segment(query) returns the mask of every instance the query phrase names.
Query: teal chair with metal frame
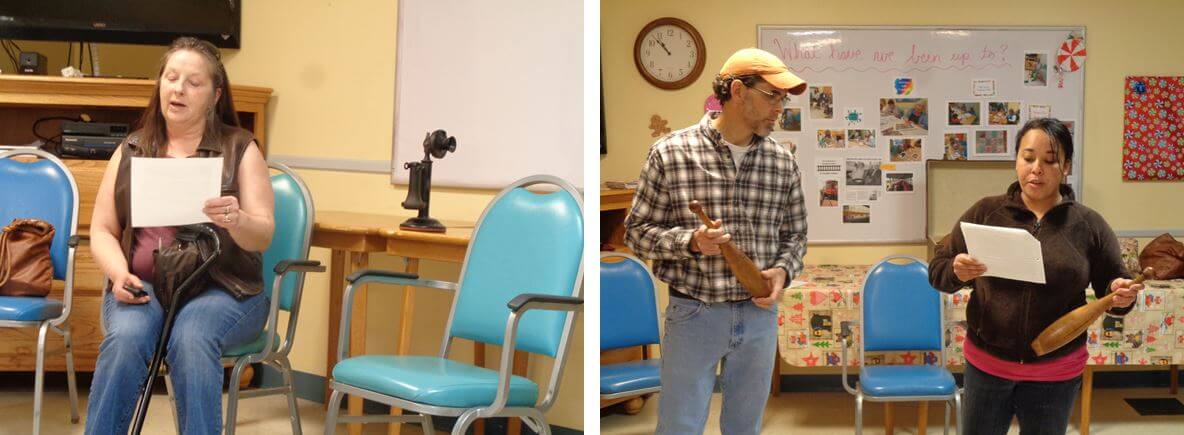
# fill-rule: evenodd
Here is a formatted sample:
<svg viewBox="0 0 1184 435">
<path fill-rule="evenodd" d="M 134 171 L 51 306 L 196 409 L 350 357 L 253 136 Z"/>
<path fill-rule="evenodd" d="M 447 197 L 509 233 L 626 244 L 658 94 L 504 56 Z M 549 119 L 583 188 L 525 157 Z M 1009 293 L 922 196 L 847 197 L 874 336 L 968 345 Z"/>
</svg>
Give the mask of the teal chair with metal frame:
<svg viewBox="0 0 1184 435">
<path fill-rule="evenodd" d="M 315 208 L 309 191 L 301 178 L 287 166 L 269 162 L 269 167 L 277 172 L 271 178 L 275 201 L 275 227 L 271 243 L 263 255 L 263 287 L 271 297 L 268 319 L 264 329 L 255 341 L 223 351 L 223 364 L 234 364 L 230 379 L 224 428 L 224 434 L 233 435 L 236 428 L 237 404 L 239 399 L 281 394 L 286 395 L 293 434 L 302 434 L 289 357 L 294 341 L 302 296 L 305 273 L 325 271 L 319 261 L 308 260 L 311 235 L 315 217 Z M 261 362 L 278 370 L 282 378 L 282 386 L 239 391 L 239 382 L 244 366 Z M 282 310 L 288 312 L 287 328 L 282 338 L 278 333 L 278 313 Z M 173 399 L 171 378 L 165 374 L 171 402 Z M 174 402 L 171 407 L 176 422 L 176 410 Z"/>
<path fill-rule="evenodd" d="M 432 416 L 458 417 L 451 433 L 462 435 L 477 418 L 519 417 L 533 430 L 544 435 L 551 432 L 543 414 L 554 404 L 569 347 L 573 325 L 582 307 L 583 218 L 580 194 L 567 181 L 551 176 L 531 176 L 514 182 L 491 201 L 477 222 L 464 261 L 458 283 L 426 280 L 408 274 L 371 270 L 360 271 L 349 276 L 342 307 L 338 360 L 331 374 L 332 394 L 326 417 L 325 434 L 333 434 L 338 423 L 421 422 L 425 433 L 433 433 Z M 425 287 L 456 291 L 438 356 L 365 355 L 349 357 L 348 336 L 354 293 L 359 286 L 370 282 L 396 285 L 370 288 Z M 458 338 L 501 346 L 500 369 L 496 371 L 448 359 L 453 340 Z M 554 358 L 554 362 L 543 398 L 539 401 L 539 385 L 530 379 L 510 374 L 515 349 Z M 409 411 L 415 415 L 371 415 L 338 417 L 340 402 L 345 393 Z M 527 186 L 551 185 L 559 188 L 544 194 L 527 191 Z"/>
<path fill-rule="evenodd" d="M 856 434 L 862 434 L 862 413 L 864 400 L 885 402 L 902 401 L 945 401 L 945 420 L 944 433 L 949 434 L 951 401 L 961 416 L 961 390 L 957 387 L 955 379 L 945 365 L 942 295 L 929 284 L 927 263 L 914 257 L 895 255 L 884 258 L 869 270 L 860 294 L 861 306 L 859 323 L 863 336 L 858 363 L 861 368 L 858 382 L 853 388 L 848 381 L 847 350 L 851 330 L 846 328 L 840 333 L 842 346 L 841 360 L 843 388 L 856 397 Z M 926 351 L 937 353 L 937 361 L 931 365 L 866 365 L 866 352 Z M 904 264 L 893 263 L 893 260 L 905 260 Z"/>
<path fill-rule="evenodd" d="M 0 296 L 0 328 L 38 328 L 34 382 L 33 435 L 39 434 L 43 398 L 47 332 L 52 331 L 62 336 L 64 347 L 60 352 L 65 354 L 71 418 L 72 424 L 79 421 L 77 393 L 69 319 L 73 297 L 76 248 L 79 240 L 77 232 L 79 198 L 77 185 L 71 173 L 59 159 L 43 151 L 27 149 L 18 149 L 0 153 L 0 208 L 0 227 L 17 218 L 37 218 L 53 224 L 55 233 L 51 243 L 50 252 L 54 281 L 65 281 L 61 300 L 53 297 Z M 30 162 L 17 161 L 16 156 L 31 156 L 37 159 Z"/>
</svg>

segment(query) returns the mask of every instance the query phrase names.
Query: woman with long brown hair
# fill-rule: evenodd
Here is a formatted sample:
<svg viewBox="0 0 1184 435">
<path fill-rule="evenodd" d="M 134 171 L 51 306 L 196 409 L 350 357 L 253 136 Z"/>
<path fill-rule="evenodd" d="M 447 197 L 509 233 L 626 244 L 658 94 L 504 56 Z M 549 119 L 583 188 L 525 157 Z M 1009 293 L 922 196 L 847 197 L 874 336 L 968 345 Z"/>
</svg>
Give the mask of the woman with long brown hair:
<svg viewBox="0 0 1184 435">
<path fill-rule="evenodd" d="M 165 53 L 150 102 L 137 129 L 113 154 L 100 185 L 91 222 L 91 252 L 110 284 L 105 291 L 101 317 L 106 330 L 91 388 L 86 425 L 86 434 L 126 433 L 164 318 L 164 311 L 154 290 L 154 249 L 172 244 L 178 227 L 131 227 L 130 191 L 136 188 L 130 176 L 131 158 L 223 157 L 221 196 L 207 200 L 202 211 L 216 227 L 222 242 L 222 254 L 211 268 L 208 287 L 190 299 L 177 314 L 165 357 L 174 379 L 177 414 L 183 434 L 215 434 L 221 431 L 221 390 L 223 372 L 220 360 L 223 350 L 251 342 L 260 335 L 270 304 L 262 289 L 261 252 L 269 246 L 274 227 L 272 190 L 265 161 L 251 133 L 239 127 L 231 96 L 229 81 L 216 46 L 193 38 L 179 38 Z"/>
</svg>

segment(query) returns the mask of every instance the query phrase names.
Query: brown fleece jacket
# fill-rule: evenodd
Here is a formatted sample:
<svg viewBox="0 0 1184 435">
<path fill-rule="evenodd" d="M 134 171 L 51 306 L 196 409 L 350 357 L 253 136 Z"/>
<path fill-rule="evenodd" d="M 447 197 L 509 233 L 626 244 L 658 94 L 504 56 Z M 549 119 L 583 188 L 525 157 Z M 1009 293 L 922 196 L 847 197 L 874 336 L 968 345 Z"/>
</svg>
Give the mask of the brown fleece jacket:
<svg viewBox="0 0 1184 435">
<path fill-rule="evenodd" d="M 1082 346 L 1086 339 L 1084 333 L 1065 346 L 1038 359 L 1029 343 L 1059 317 L 1086 303 L 1084 289 L 1091 284 L 1098 299 L 1109 293 L 1110 284 L 1114 279 L 1130 277 L 1121 260 L 1120 246 L 1112 230 L 1097 212 L 1074 201 L 1072 189 L 1067 185 L 1061 185 L 1062 202 L 1056 205 L 1039 221 L 1020 199 L 1020 188 L 1017 182 L 1012 184 L 1004 195 L 983 198 L 963 214 L 960 221 L 977 224 L 1025 229 L 1040 240 L 1047 284 L 1039 284 L 995 277 L 977 277 L 969 283 L 973 290 L 967 310 L 968 338 L 978 347 L 997 357 L 1013 361 L 1025 362 L 1053 359 L 1064 355 Z M 968 252 L 959 223 L 955 225 L 951 233 L 939 243 L 929 266 L 930 282 L 939 291 L 952 293 L 967 285 L 954 274 L 952 265 L 955 255 Z M 1124 315 L 1132 309 L 1128 307 L 1109 311 L 1117 315 Z"/>
</svg>

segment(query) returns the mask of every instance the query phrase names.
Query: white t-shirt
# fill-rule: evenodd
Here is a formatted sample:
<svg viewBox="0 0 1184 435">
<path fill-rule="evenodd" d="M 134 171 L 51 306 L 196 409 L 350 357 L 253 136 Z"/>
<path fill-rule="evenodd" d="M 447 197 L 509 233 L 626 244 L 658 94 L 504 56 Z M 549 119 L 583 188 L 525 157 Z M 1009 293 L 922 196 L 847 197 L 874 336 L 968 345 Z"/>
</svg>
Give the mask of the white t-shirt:
<svg viewBox="0 0 1184 435">
<path fill-rule="evenodd" d="M 735 145 L 725 140 L 721 139 L 721 142 L 729 147 L 733 158 L 735 163 L 735 168 L 739 170 L 744 157 L 750 150 L 753 147 L 749 146 L 743 146 Z"/>
</svg>

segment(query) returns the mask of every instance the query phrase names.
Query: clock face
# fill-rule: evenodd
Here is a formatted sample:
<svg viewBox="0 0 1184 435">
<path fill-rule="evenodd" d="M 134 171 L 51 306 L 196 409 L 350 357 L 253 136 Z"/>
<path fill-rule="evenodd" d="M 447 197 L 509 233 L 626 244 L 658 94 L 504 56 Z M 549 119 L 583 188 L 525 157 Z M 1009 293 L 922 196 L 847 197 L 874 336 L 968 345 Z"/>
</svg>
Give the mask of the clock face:
<svg viewBox="0 0 1184 435">
<path fill-rule="evenodd" d="M 698 53 L 700 49 L 697 45 L 696 38 L 685 29 L 674 25 L 666 24 L 654 27 L 642 35 L 641 43 L 638 47 L 637 59 L 641 68 L 650 76 L 658 81 L 670 83 L 678 82 L 691 76 L 698 61 Z"/>
</svg>

